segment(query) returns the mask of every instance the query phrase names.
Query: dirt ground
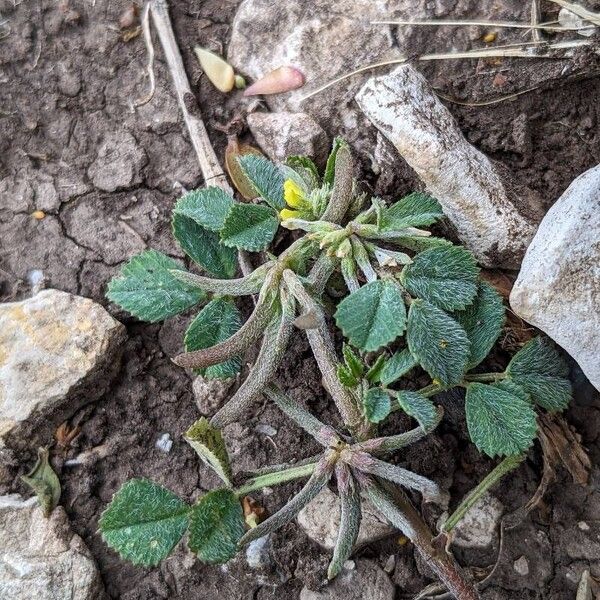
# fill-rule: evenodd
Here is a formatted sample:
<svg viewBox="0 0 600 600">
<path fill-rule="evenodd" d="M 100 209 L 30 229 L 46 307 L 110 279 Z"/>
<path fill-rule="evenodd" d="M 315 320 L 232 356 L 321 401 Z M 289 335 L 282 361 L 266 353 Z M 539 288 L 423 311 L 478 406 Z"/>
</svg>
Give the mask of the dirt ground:
<svg viewBox="0 0 600 600">
<path fill-rule="evenodd" d="M 128 4 L 123 0 L 0 2 L 6 37 L 0 40 L 0 301 L 29 296 L 36 270 L 43 271 L 44 285 L 93 298 L 126 324 L 129 336 L 120 373 L 108 393 L 74 417 L 83 430 L 67 457 L 102 445 L 108 456 L 77 467 L 65 467 L 61 456 L 54 456 L 63 486 L 62 504 L 98 562 L 109 597 L 126 600 L 175 599 L 297 599 L 303 586 L 317 587 L 324 577 L 328 556 L 291 524 L 273 538 L 273 568 L 261 571 L 248 569 L 242 553 L 225 567 L 208 567 L 188 558 L 180 548 L 158 568 L 142 569 L 124 563 L 104 545 L 97 532 L 98 516 L 122 483 L 132 476 L 150 477 L 190 500 L 217 483 L 182 439 L 182 434 L 199 415 L 192 393 L 191 378 L 168 359 L 179 351 L 187 318 L 176 318 L 159 325 L 140 324 L 107 303 L 104 294 L 106 283 L 130 256 L 150 246 L 176 257 L 183 256 L 170 235 L 169 212 L 181 189 L 202 185 L 200 172 L 183 126 L 159 47 L 156 60 L 157 91 L 152 102 L 134 111 L 131 103 L 146 93 L 146 53 L 141 36 L 126 43 L 118 30 L 118 17 Z M 583 55 L 570 72 L 555 63 L 467 61 L 423 67 L 423 72 L 442 94 L 469 104 L 541 84 L 543 88 L 510 101 L 479 107 L 447 102 L 470 142 L 511 169 L 517 182 L 533 187 L 549 207 L 577 175 L 600 162 L 600 80 L 594 76 L 571 81 L 568 74 L 598 72 L 599 65 Z M 530 599 L 572 600 L 583 569 L 600 578 L 600 400 L 575 366 L 576 399 L 566 417 L 581 434 L 594 465 L 587 488 L 574 484 L 562 469 L 541 504 L 519 527 L 506 533 L 500 565 L 484 597 L 490 600 Z M 235 116 L 236 99 L 227 101 L 207 83 L 191 53 L 192 44 L 226 43 L 238 0 L 173 0 L 171 12 L 187 69 L 217 151 L 221 157 L 227 139 L 216 126 Z M 449 416 L 436 433 L 402 457 L 402 462 L 425 475 L 449 482 L 455 501 L 494 466 L 467 444 L 459 397 L 443 397 Z M 302 458 L 311 452 L 311 442 L 269 405 L 263 405 L 226 431 L 237 471 Z M 298 335 L 280 382 L 325 419 L 335 419 L 304 339 Z M 426 569 L 414 558 L 411 546 L 399 547 L 394 537 L 359 551 L 383 566 L 391 554 L 398 556 L 392 578 L 397 586 L 397 598 L 409 598 L 429 582 Z M 541 476 L 542 462 L 538 447 L 512 478 L 493 492 L 510 512 L 530 499 Z M 0 486 L 0 493 L 27 492 L 17 479 L 31 464 L 32 454 L 15 456 L 10 466 L 14 479 Z M 493 564 L 497 547 L 486 553 L 465 551 L 456 553 L 463 565 L 483 567 Z M 387 184 L 387 193 L 412 189 L 418 183 L 406 165 Z M 291 493 L 292 484 L 258 498 L 272 511 Z M 435 2 L 438 17 L 461 13 L 469 1 Z M 429 29 L 414 34 L 415 54 L 439 42 Z M 155 448 L 155 441 L 166 432 L 175 441 L 169 455 Z M 529 574 L 519 576 L 513 565 L 523 555 L 529 561 Z M 501 364 L 507 358 L 501 350 L 491 360 Z M 264 423 L 278 431 L 273 436 L 264 435 Z M 40 221 L 30 215 L 35 209 L 46 212 Z M 377 177 L 365 170 L 365 178 L 374 185 Z"/>
</svg>

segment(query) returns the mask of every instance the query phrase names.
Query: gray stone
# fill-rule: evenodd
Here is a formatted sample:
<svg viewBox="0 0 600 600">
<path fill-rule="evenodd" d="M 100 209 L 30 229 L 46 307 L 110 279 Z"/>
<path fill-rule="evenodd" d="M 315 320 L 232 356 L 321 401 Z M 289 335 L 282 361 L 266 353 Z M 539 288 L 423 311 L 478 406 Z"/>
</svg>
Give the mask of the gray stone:
<svg viewBox="0 0 600 600">
<path fill-rule="evenodd" d="M 501 502 L 489 493 L 487 491 L 469 510 L 453 529 L 453 544 L 465 548 L 479 548 L 483 549 L 488 547 L 496 540 L 498 535 L 497 531 L 504 508 Z"/>
<path fill-rule="evenodd" d="M 355 568 L 350 570 L 345 569 L 329 584 L 316 592 L 305 588 L 300 592 L 300 600 L 393 600 L 395 593 L 394 586 L 384 571 L 377 566 L 373 561 L 361 559 L 356 561 Z"/>
<path fill-rule="evenodd" d="M 253 569 L 267 569 L 272 565 L 271 554 L 271 547 L 270 536 L 268 535 L 252 541 L 246 548 L 245 554 L 248 566 Z"/>
<path fill-rule="evenodd" d="M 127 189 L 139 185 L 142 181 L 141 170 L 146 164 L 148 159 L 145 152 L 138 144 L 135 138 L 127 131 L 108 133 L 99 149 L 97 156 L 88 169 L 88 175 L 95 187 L 103 191 L 112 192 L 122 189 Z"/>
<path fill-rule="evenodd" d="M 49 288 L 24 301 L 0 304 L 0 442 L 32 445 L 35 438 L 40 438 L 71 415 L 84 404 L 97 398 L 104 392 L 117 368 L 125 334 L 125 327 L 110 316 L 104 308 L 91 300 Z"/>
<path fill-rule="evenodd" d="M 525 556 L 521 556 L 520 558 L 514 561 L 513 566 L 514 570 L 521 576 L 527 576 L 529 573 L 529 562 Z"/>
<path fill-rule="evenodd" d="M 334 548 L 336 542 L 339 529 L 341 514 L 341 509 L 339 497 L 327 488 L 323 489 L 307 506 L 300 511 L 297 518 L 298 523 L 307 536 L 324 548 L 330 550 Z M 395 529 L 381 517 L 374 507 L 369 501 L 363 500 L 362 507 L 362 519 L 356 545 L 358 547 L 378 540 L 393 534 Z"/>
<path fill-rule="evenodd" d="M 577 362 L 592 384 L 600 391 L 600 164 L 577 178 L 551 208 L 542 221 L 536 234 L 527 251 L 518 277 L 510 296 L 511 307 L 521 318 L 542 330 L 568 352 Z"/>
<path fill-rule="evenodd" d="M 71 531 L 67 517 L 62 507 L 57 507 L 46 520 L 35 498 L 24 500 L 17 494 L 0 497 L 0 598 L 15 600 L 103 600 L 105 596 L 100 576 L 90 553 L 81 538 Z"/>
<path fill-rule="evenodd" d="M 539 198 L 529 189 L 516 189 L 503 167 L 494 164 L 467 141 L 449 111 L 439 100 L 423 76 L 410 65 L 402 65 L 386 75 L 370 78 L 357 95 L 356 100 L 364 113 L 422 179 L 431 194 L 438 199 L 464 245 L 470 249 L 484 266 L 493 267 L 517 268 L 535 229 L 535 223 L 541 218 Z"/>
<path fill-rule="evenodd" d="M 206 379 L 201 376 L 197 376 L 194 381 L 192 386 L 196 404 L 202 415 L 207 416 L 212 416 L 221 406 L 225 402 L 229 391 L 235 379 L 233 378 L 224 380 L 220 379 Z"/>
<path fill-rule="evenodd" d="M 329 140 L 324 130 L 309 114 L 301 113 L 278 112 L 274 113 L 256 112 L 248 115 L 247 123 L 259 146 L 270 159 L 277 161 L 284 161 L 287 157 L 298 155 L 309 156 L 319 164 L 324 164 L 329 150 Z"/>
</svg>

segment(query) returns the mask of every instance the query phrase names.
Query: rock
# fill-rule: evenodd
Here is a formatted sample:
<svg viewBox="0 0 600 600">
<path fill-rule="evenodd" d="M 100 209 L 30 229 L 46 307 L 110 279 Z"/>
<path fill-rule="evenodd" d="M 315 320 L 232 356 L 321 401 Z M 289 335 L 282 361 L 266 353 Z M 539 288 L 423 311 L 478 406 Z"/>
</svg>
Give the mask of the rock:
<svg viewBox="0 0 600 600">
<path fill-rule="evenodd" d="M 453 531 L 453 544 L 465 548 L 488 548 L 497 538 L 497 531 L 504 507 L 501 502 L 489 493 L 487 491 L 469 510 L 462 519 L 458 522 Z"/>
<path fill-rule="evenodd" d="M 341 514 L 341 510 L 339 497 L 327 488 L 323 489 L 307 506 L 300 511 L 297 518 L 298 523 L 307 536 L 324 548 L 330 550 L 334 548 L 337 538 Z M 393 534 L 396 530 L 381 517 L 369 501 L 363 501 L 362 506 L 363 514 L 359 533 L 356 544 L 359 547 L 378 540 Z"/>
<path fill-rule="evenodd" d="M 131 134 L 126 131 L 108 133 L 99 149 L 97 157 L 88 169 L 88 175 L 95 187 L 103 191 L 112 192 L 122 189 L 127 189 L 138 185 L 142 182 L 141 171 L 148 161 L 146 154 Z"/>
<path fill-rule="evenodd" d="M 525 320 L 543 331 L 567 351 L 572 356 L 595 387 L 600 390 L 600 362 L 598 358 L 600 346 L 600 245 L 598 233 L 600 229 L 600 164 L 577 178 L 551 208 L 542 221 L 536 234 L 527 251 L 518 277 L 510 296 L 510 304 L 515 313 Z"/>
<path fill-rule="evenodd" d="M 57 507 L 46 520 L 35 498 L 24 500 L 18 495 L 0 496 L 0 597 L 13 600 L 103 600 L 105 596 L 100 576 L 90 553 L 81 538 L 71 531 L 67 517 L 62 507 Z"/>
<path fill-rule="evenodd" d="M 125 335 L 125 327 L 110 316 L 105 309 L 91 300 L 51 289 L 39 292 L 36 296 L 19 302 L 0 304 L 0 443 L 34 444 L 32 437 L 41 439 L 52 428 L 57 426 L 84 404 L 98 398 L 106 389 L 117 369 Z"/>
<path fill-rule="evenodd" d="M 535 224 L 540 218 L 541 202 L 530 189 L 517 190 L 507 176 L 503 167 L 494 164 L 466 140 L 449 111 L 438 99 L 423 76 L 410 65 L 402 65 L 386 75 L 369 79 L 356 96 L 360 108 L 382 134 L 386 136 L 426 185 L 431 194 L 438 199 L 461 240 L 475 255 L 481 264 L 488 267 L 518 268 L 525 250 L 535 231 Z"/>
<path fill-rule="evenodd" d="M 356 568 L 351 570 L 344 570 L 328 585 L 318 591 L 314 591 L 304 588 L 300 594 L 300 600 L 394 600 L 395 590 L 394 586 L 384 571 L 377 566 L 373 561 L 360 559 L 356 563 Z"/>
<path fill-rule="evenodd" d="M 252 541 L 246 548 L 245 554 L 248 566 L 253 569 L 267 569 L 272 565 L 271 554 L 271 548 L 270 535 L 265 536 Z"/>
<path fill-rule="evenodd" d="M 274 113 L 256 112 L 248 115 L 247 123 L 259 146 L 270 159 L 277 161 L 283 161 L 290 156 L 302 155 L 311 157 L 317 164 L 321 165 L 325 163 L 329 149 L 329 140 L 321 126 L 306 113 L 298 113 L 280 112 Z"/>
<path fill-rule="evenodd" d="M 198 376 L 194 379 L 193 386 L 193 392 L 197 406 L 203 416 L 211 416 L 220 408 L 227 398 L 228 393 L 235 379 L 233 378 L 225 380 L 219 379 L 206 379 L 202 376 Z"/>
<path fill-rule="evenodd" d="M 525 556 L 521 556 L 520 558 L 514 561 L 513 566 L 514 570 L 521 576 L 527 576 L 529 573 L 529 564 L 527 559 Z"/>
</svg>

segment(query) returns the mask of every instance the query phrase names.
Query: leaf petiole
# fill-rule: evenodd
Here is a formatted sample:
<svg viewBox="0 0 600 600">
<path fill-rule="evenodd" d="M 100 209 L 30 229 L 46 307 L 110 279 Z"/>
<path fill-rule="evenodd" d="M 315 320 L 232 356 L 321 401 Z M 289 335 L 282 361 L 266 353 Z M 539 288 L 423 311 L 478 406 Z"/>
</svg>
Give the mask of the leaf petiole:
<svg viewBox="0 0 600 600">
<path fill-rule="evenodd" d="M 239 498 L 240 498 L 252 492 L 263 488 L 285 483 L 297 479 L 308 477 L 312 474 L 318 463 L 313 462 L 307 464 L 294 467 L 255 477 L 249 480 L 242 486 L 233 490 Z"/>
<path fill-rule="evenodd" d="M 492 372 L 488 373 L 479 373 L 467 374 L 464 378 L 466 382 L 471 382 L 492 383 L 500 381 L 506 378 L 507 374 L 504 372 L 497 373 Z"/>
</svg>

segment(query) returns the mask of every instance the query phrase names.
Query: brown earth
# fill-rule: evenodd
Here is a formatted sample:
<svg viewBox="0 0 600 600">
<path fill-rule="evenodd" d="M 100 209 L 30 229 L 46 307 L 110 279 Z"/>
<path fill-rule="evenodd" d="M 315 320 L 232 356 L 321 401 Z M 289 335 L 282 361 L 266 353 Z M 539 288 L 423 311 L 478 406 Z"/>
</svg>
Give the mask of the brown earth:
<svg viewBox="0 0 600 600">
<path fill-rule="evenodd" d="M 104 299 L 105 286 L 124 260 L 147 246 L 181 257 L 170 234 L 169 211 L 181 187 L 194 188 L 203 182 L 183 126 L 159 48 L 156 63 L 157 89 L 153 101 L 134 112 L 132 102 L 146 93 L 146 53 L 141 37 L 124 43 L 117 28 L 126 1 L 69 2 L 0 0 L 7 35 L 0 43 L 0 299 L 6 301 L 31 294 L 32 270 L 42 270 L 46 285 L 93 298 L 126 324 L 129 336 L 120 373 L 107 395 L 74 417 L 83 430 L 66 457 L 102 445 L 107 456 L 76 467 L 66 467 L 58 451 L 54 458 L 63 486 L 62 501 L 76 532 L 83 537 L 98 562 L 109 596 L 124 599 L 297 599 L 303 584 L 314 588 L 323 580 L 328 557 L 292 524 L 274 536 L 273 569 L 263 572 L 249 570 L 242 554 L 224 568 L 204 566 L 177 552 L 156 569 L 141 569 L 126 564 L 104 545 L 96 531 L 99 515 L 119 486 L 132 475 L 150 477 L 190 500 L 217 483 L 180 436 L 199 415 L 191 391 L 191 378 L 168 359 L 180 349 L 186 318 L 175 318 L 162 325 L 139 324 Z M 583 54 L 575 71 L 589 76 L 575 81 L 557 77 L 557 68 L 538 61 L 459 62 L 422 68 L 435 87 L 446 96 L 470 103 L 543 84 L 543 88 L 508 101 L 482 107 L 447 104 L 470 141 L 513 171 L 515 180 L 537 189 L 549 207 L 575 177 L 600 161 L 600 81 L 592 75 L 599 65 Z M 519 527 L 506 533 L 500 565 L 484 598 L 572 600 L 581 572 L 586 568 L 600 578 L 600 400 L 575 366 L 576 400 L 566 416 L 581 434 L 594 464 L 588 487 L 576 486 L 562 470 L 543 502 Z M 172 16 L 188 72 L 219 156 L 227 140 L 217 126 L 236 115 L 236 98 L 225 100 L 203 77 L 190 51 L 193 44 L 226 44 L 238 0 L 172 1 Z M 425 475 L 450 482 L 455 501 L 493 466 L 467 443 L 459 397 L 443 398 L 449 416 L 437 433 L 402 457 L 404 463 Z M 311 452 L 311 442 L 269 405 L 260 406 L 227 432 L 237 471 L 300 458 Z M 304 338 L 297 336 L 281 382 L 295 394 L 307 398 L 315 412 L 324 418 L 335 419 Z M 410 597 L 430 581 L 408 545 L 399 548 L 394 538 L 364 548 L 359 554 L 384 565 L 390 554 L 398 556 L 394 574 L 398 598 Z M 494 491 L 509 511 L 521 506 L 532 496 L 543 469 L 538 448 L 514 476 Z M 0 493 L 27 492 L 17 478 L 31 465 L 32 454 L 5 457 L 9 475 L 0 485 Z M 408 167 L 403 166 L 386 184 L 387 193 L 406 191 L 418 185 Z M 459 552 L 458 557 L 464 565 L 488 566 L 494 562 L 495 550 L 487 553 Z M 270 509 L 276 509 L 292 490 L 291 484 L 259 499 Z M 414 41 L 415 54 L 435 45 L 432 30 L 420 30 Z M 462 0 L 435 2 L 437 17 L 459 13 Z M 169 455 L 157 450 L 154 442 L 165 432 L 175 441 Z M 518 575 L 512 564 L 523 555 L 529 560 L 529 575 Z M 278 431 L 272 438 L 256 431 L 256 426 L 267 423 Z M 489 360 L 498 365 L 507 359 L 502 349 Z M 36 208 L 47 213 L 40 221 L 30 215 Z M 376 176 L 365 169 L 365 179 L 376 185 Z"/>
</svg>

